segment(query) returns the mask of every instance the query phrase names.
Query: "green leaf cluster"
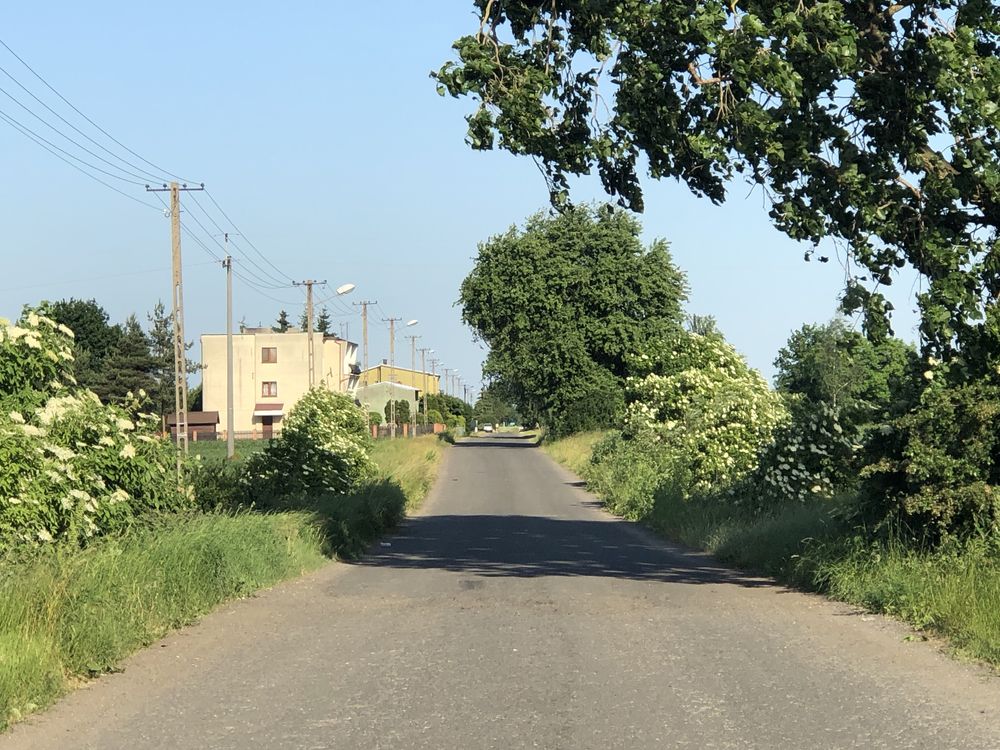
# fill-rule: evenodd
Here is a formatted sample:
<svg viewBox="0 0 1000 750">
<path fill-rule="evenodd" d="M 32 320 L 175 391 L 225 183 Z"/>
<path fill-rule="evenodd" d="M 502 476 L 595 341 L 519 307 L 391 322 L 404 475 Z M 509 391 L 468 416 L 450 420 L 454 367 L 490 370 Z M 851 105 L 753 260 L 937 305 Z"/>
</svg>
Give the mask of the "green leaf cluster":
<svg viewBox="0 0 1000 750">
<path fill-rule="evenodd" d="M 1000 354 L 1000 168 L 1000 3 L 986 1 L 928 0 L 890 4 L 858 0 L 702 0 L 637 0 L 622 2 L 495 0 L 477 3 L 480 29 L 454 43 L 456 58 L 433 74 L 442 94 L 473 97 L 478 106 L 468 118 L 470 144 L 477 148 L 499 148 L 536 158 L 547 175 L 556 206 L 566 204 L 570 176 L 597 171 L 607 191 L 635 210 L 643 207 L 640 164 L 655 178 L 673 177 L 712 201 L 723 202 L 732 179 L 741 176 L 766 191 L 774 224 L 791 237 L 809 242 L 840 240 L 859 270 L 848 277 L 844 309 L 865 312 L 867 333 L 875 339 L 889 335 L 892 307 L 881 292 L 900 267 L 910 265 L 925 281 L 918 296 L 923 353 L 948 362 L 960 360 L 967 380 L 994 373 Z"/>
<path fill-rule="evenodd" d="M 473 270 L 462 283 L 460 297 L 464 320 L 490 349 L 483 371 L 528 421 L 544 423 L 557 435 L 612 424 L 620 417 L 624 404 L 624 379 L 630 373 L 628 359 L 634 352 L 679 328 L 686 291 L 684 275 L 672 262 L 666 243 L 658 240 L 646 248 L 639 239 L 640 225 L 630 214 L 608 206 L 570 208 L 557 215 L 535 214 L 521 228 L 513 227 L 481 244 Z"/>
</svg>

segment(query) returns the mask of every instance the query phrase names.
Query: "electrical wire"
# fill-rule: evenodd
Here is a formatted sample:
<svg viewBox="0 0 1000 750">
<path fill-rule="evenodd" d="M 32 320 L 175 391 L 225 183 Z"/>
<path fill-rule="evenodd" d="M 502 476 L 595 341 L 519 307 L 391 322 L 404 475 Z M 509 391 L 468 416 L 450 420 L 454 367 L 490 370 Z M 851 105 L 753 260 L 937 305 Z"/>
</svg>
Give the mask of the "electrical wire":
<svg viewBox="0 0 1000 750">
<path fill-rule="evenodd" d="M 66 125 L 73 129 L 78 134 L 114 158 L 158 182 L 164 182 L 164 177 L 148 171 L 115 153 L 80 129 L 45 102 L 24 85 L 4 67 L 0 65 L 0 71 L 37 102 Z"/>
<path fill-rule="evenodd" d="M 30 130 L 22 127 L 0 110 L 0 119 L 33 142 L 70 166 L 80 172 L 111 190 L 135 202 L 159 212 L 160 208 L 153 204 L 142 200 L 119 189 L 77 165 L 56 151 L 59 147 L 50 147 L 43 143 L 44 139 L 32 134 Z"/>
<path fill-rule="evenodd" d="M 224 253 L 228 252 L 225 245 L 217 239 L 192 212 L 186 213 L 219 248 Z M 291 285 L 283 284 L 275 285 L 259 277 L 256 273 L 246 270 L 245 273 L 254 278 L 259 286 L 263 288 L 275 290 L 280 289 L 287 289 Z"/>
<path fill-rule="evenodd" d="M 145 184 L 148 178 L 143 175 L 132 172 L 117 165 L 101 156 L 80 143 L 57 128 L 24 104 L 2 87 L 0 87 L 0 92 L 20 107 L 26 112 L 57 134 L 85 152 L 114 169 L 116 169 L 125 174 L 139 179 L 139 181 L 133 183 L 141 185 Z"/>
<path fill-rule="evenodd" d="M 281 279 L 277 278 L 257 263 L 248 255 L 243 252 L 245 260 L 259 271 L 258 275 L 262 280 L 265 279 L 276 285 L 275 288 L 286 288 L 290 285 Z M 204 207 L 198 199 L 196 193 L 191 192 L 190 196 L 197 207 L 202 213 L 215 227 L 222 235 L 227 233 L 218 222 Z M 242 253 L 242 251 L 238 244 L 234 240 L 230 239 L 229 246 Z"/>
<path fill-rule="evenodd" d="M 129 184 L 143 186 L 144 183 L 128 179 L 108 171 L 100 167 L 90 163 L 74 155 L 50 141 L 19 121 L 4 110 L 0 109 L 0 113 L 9 123 L 13 123 L 17 128 L 24 132 L 30 133 L 37 142 L 42 141 L 52 148 L 64 154 L 69 158 L 79 162 L 94 170 L 113 178 Z"/>
<path fill-rule="evenodd" d="M 219 204 L 209 190 L 204 190 L 205 194 L 220 212 L 225 219 L 246 241 L 249 246 L 275 271 L 290 282 L 295 280 L 283 272 L 266 257 L 240 229 Z"/>
<path fill-rule="evenodd" d="M 76 107 L 57 90 L 1 39 L 0 44 L 16 59 L 54 94 L 75 112 L 104 135 L 120 147 L 157 171 L 183 182 L 195 182 L 187 180 L 160 167 L 146 159 L 119 141 Z"/>
<path fill-rule="evenodd" d="M 1 38 L 0 45 L 61 101 L 112 142 L 157 172 L 152 172 L 119 155 L 80 129 L 41 99 L 4 67 L 0 66 L 0 71 L 46 110 L 92 144 L 134 171 L 110 161 L 65 133 L 1 86 L 0 92 L 40 122 L 64 139 L 89 155 L 117 171 L 142 181 L 137 181 L 106 170 L 67 151 L 0 109 L 0 119 L 58 158 L 106 187 L 136 202 L 158 211 L 157 206 L 132 196 L 99 178 L 86 169 L 93 170 L 111 178 L 133 185 L 145 185 L 147 177 L 158 183 L 167 181 L 160 175 L 167 175 L 183 182 L 190 181 L 155 164 L 121 142 L 75 106 L 21 57 Z M 242 233 L 212 194 L 205 191 L 213 205 L 259 257 L 279 275 L 274 276 L 234 242 L 228 243 L 243 254 L 243 260 L 258 270 L 254 271 L 244 266 L 241 273 L 234 270 L 234 275 L 261 295 L 283 304 L 302 304 L 279 299 L 265 293 L 265 289 L 285 289 L 293 279 L 276 266 L 251 240 Z M 182 222 L 182 228 L 189 237 L 217 262 L 222 260 L 196 233 L 191 227 Z M 189 211 L 188 215 L 209 238 L 224 252 L 230 251 L 218 241 L 199 218 Z M 198 209 L 220 232 L 225 233 L 222 226 L 192 193 L 193 202 Z M 351 316 L 351 309 L 332 296 L 320 303 L 331 302 L 343 313 L 334 317 Z M 168 212 L 169 208 L 159 193 L 154 193 Z"/>
</svg>

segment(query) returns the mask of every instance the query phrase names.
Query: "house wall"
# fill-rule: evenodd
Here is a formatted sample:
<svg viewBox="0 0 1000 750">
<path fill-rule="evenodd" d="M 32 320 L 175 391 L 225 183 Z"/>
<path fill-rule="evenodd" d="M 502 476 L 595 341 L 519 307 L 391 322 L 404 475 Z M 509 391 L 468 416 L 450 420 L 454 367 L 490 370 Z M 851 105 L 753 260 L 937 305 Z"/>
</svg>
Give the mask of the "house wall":
<svg viewBox="0 0 1000 750">
<path fill-rule="evenodd" d="M 262 418 L 252 416 L 257 404 L 281 404 L 285 416 L 308 389 L 308 334 L 302 332 L 260 333 L 240 333 L 233 336 L 234 364 L 234 428 L 236 432 L 262 431 Z M 227 399 L 226 334 L 206 334 L 201 337 L 202 361 L 203 409 L 220 412 L 220 430 L 226 430 Z M 357 345 L 317 333 L 314 337 L 314 363 L 316 384 L 325 383 L 331 390 L 349 392 L 357 377 L 350 376 L 350 366 L 356 362 Z M 267 347 L 276 347 L 277 363 L 262 362 L 262 350 Z M 262 396 L 262 384 L 267 381 L 277 382 L 277 396 Z M 274 430 L 279 432 L 283 417 L 274 417 Z"/>
</svg>

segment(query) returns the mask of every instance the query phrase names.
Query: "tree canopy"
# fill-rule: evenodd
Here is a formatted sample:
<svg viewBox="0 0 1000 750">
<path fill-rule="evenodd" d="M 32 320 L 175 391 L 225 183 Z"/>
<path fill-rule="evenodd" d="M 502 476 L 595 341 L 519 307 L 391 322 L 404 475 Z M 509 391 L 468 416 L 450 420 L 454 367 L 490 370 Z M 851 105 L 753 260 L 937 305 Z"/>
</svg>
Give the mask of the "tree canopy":
<svg viewBox="0 0 1000 750">
<path fill-rule="evenodd" d="M 673 265 L 665 242 L 657 241 L 647 248 L 639 240 L 640 225 L 631 215 L 610 206 L 572 208 L 554 217 L 536 213 L 521 229 L 515 227 L 481 244 L 473 270 L 463 282 L 460 295 L 464 320 L 491 349 L 483 369 L 489 380 L 500 385 L 525 418 L 543 422 L 559 433 L 613 423 L 623 407 L 623 381 L 628 373 L 626 359 L 649 341 L 676 330 L 682 318 L 681 305 L 686 296 L 684 275 Z"/>
<path fill-rule="evenodd" d="M 457 57 L 434 74 L 442 94 L 473 97 L 479 104 L 468 118 L 468 141 L 476 149 L 500 148 L 537 158 L 546 173 L 555 202 L 565 201 L 569 176 L 597 170 L 607 191 L 635 210 L 644 207 L 638 172 L 643 164 L 653 178 L 675 177 L 697 194 L 722 203 L 731 178 L 741 175 L 764 190 L 775 225 L 793 238 L 816 243 L 825 237 L 843 241 L 849 259 L 844 308 L 865 311 L 867 332 L 874 339 L 888 334 L 891 305 L 878 290 L 892 283 L 895 270 L 909 264 L 925 279 L 918 297 L 924 353 L 953 362 L 952 375 L 991 374 L 1000 362 L 1000 216 L 1000 8 L 996 2 L 943 0 L 875 4 L 869 0 L 703 0 L 638 0 L 631 2 L 475 0 L 481 19 L 475 32 L 455 42 Z"/>
</svg>

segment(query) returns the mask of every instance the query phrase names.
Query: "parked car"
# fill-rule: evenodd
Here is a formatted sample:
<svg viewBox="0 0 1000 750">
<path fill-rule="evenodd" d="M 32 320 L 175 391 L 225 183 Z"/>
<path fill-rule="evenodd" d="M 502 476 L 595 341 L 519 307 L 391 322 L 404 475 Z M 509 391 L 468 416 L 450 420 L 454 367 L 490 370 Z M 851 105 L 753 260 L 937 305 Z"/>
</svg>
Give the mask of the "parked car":
<svg viewBox="0 0 1000 750">
<path fill-rule="evenodd" d="M 486 424 L 481 427 L 481 431 L 484 432 L 488 433 L 492 433 L 494 429 L 492 424 Z"/>
</svg>

